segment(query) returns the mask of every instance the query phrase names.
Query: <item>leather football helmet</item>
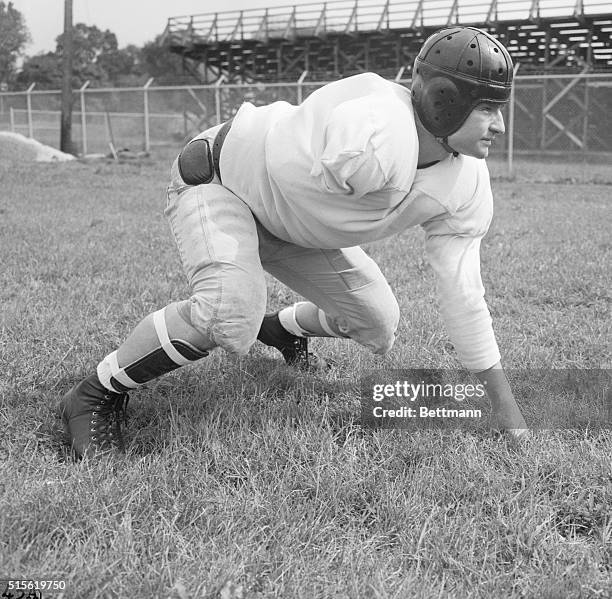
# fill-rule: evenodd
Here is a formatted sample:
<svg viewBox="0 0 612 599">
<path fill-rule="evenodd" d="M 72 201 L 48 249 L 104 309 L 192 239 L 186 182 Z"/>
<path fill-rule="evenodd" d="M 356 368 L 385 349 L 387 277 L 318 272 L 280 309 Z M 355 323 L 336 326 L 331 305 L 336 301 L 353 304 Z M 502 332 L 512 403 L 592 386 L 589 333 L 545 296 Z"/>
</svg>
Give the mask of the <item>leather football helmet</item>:
<svg viewBox="0 0 612 599">
<path fill-rule="evenodd" d="M 436 137 L 444 141 L 460 128 L 476 105 L 484 101 L 502 104 L 509 100 L 513 77 L 513 65 L 511 57 L 505 47 L 491 35 L 477 28 L 456 26 L 443 29 L 429 36 L 415 60 L 412 76 L 412 99 L 415 110 L 426 129 Z"/>
</svg>

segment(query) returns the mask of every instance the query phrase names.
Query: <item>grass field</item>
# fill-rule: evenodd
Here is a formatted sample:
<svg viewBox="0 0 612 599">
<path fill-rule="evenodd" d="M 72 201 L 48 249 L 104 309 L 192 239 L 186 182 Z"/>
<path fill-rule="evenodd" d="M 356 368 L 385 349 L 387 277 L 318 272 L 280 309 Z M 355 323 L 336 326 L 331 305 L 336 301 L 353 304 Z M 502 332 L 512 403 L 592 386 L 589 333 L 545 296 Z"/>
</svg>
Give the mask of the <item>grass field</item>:
<svg viewBox="0 0 612 599">
<path fill-rule="evenodd" d="M 365 370 L 416 367 L 458 368 L 436 308 L 432 274 L 424 259 L 421 231 L 415 230 L 366 248 L 381 265 L 399 299 L 403 314 L 397 344 L 385 358 L 372 356 L 354 344 L 333 339 L 313 343 L 340 364 L 331 374 L 302 374 L 284 366 L 270 349 L 257 347 L 240 360 L 220 353 L 151 383 L 130 397 L 127 455 L 77 463 L 69 459 L 53 409 L 58 398 L 120 343 L 141 317 L 188 293 L 162 211 L 169 156 L 158 156 L 144 162 L 41 165 L 1 165 L 0 365 L 0 578 L 65 579 L 67 598 L 428 598 L 611 598 L 612 594 L 612 437 L 610 430 L 539 430 L 520 448 L 482 428 L 471 433 L 451 428 L 418 431 L 372 430 L 360 427 L 358 382 Z M 516 178 L 505 177 L 503 166 L 492 164 L 497 215 L 483 245 L 483 276 L 505 365 L 514 368 L 610 368 L 611 186 L 610 166 L 546 165 L 517 164 Z M 294 299 L 292 293 L 270 280 L 270 309 Z M 518 396 L 525 412 L 554 397 Z"/>
</svg>

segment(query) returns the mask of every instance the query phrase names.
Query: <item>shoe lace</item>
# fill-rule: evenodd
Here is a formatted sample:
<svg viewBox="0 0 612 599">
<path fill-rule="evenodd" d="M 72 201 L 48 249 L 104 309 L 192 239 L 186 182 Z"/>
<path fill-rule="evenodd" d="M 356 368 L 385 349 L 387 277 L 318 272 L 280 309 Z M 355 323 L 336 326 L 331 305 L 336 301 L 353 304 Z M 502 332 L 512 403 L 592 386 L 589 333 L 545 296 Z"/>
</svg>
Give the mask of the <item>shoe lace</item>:
<svg viewBox="0 0 612 599">
<path fill-rule="evenodd" d="M 115 394 L 107 393 L 94 408 L 92 415 L 90 431 L 92 434 L 91 440 L 102 449 L 117 446 L 124 452 L 125 446 L 121 428 L 121 422 L 123 419 L 123 425 L 127 424 L 127 406 L 129 401 L 129 397 L 127 393 Z"/>
<path fill-rule="evenodd" d="M 292 342 L 280 350 L 288 365 L 300 366 L 301 368 L 308 369 L 310 364 L 310 358 L 311 352 L 308 351 L 308 346 L 307 339 L 301 337 L 293 336 Z"/>
</svg>

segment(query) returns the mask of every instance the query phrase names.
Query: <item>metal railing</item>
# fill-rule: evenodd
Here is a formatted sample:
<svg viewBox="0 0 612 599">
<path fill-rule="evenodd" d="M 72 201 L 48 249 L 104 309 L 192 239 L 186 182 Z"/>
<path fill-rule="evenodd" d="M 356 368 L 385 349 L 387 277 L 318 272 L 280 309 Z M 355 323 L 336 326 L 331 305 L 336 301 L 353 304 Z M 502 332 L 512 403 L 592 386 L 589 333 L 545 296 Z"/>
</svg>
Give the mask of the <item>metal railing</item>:
<svg viewBox="0 0 612 599">
<path fill-rule="evenodd" d="M 358 32 L 451 25 L 456 23 L 484 25 L 502 21 L 533 21 L 545 18 L 556 18 L 581 17 L 587 15 L 609 15 L 612 10 L 609 0 L 388 0 L 334 0 L 327 2 L 198 14 L 172 17 L 168 19 L 165 34 L 166 39 L 180 44 L 264 40 L 273 38 L 290 39 L 300 36 L 319 36 L 329 33 L 348 33 Z"/>
</svg>

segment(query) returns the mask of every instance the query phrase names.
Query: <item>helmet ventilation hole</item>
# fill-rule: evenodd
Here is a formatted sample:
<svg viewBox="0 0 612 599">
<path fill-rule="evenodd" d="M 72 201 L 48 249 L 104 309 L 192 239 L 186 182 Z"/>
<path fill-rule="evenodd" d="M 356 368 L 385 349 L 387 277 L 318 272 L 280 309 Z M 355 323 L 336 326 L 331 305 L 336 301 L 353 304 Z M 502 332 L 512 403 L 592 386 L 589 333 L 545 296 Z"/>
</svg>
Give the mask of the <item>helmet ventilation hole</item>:
<svg viewBox="0 0 612 599">
<path fill-rule="evenodd" d="M 503 73 L 504 69 L 500 67 L 498 70 L 498 73 L 501 74 Z"/>
<path fill-rule="evenodd" d="M 472 60 L 468 60 L 467 63 L 468 66 L 473 66 L 474 62 Z"/>
<path fill-rule="evenodd" d="M 452 36 L 447 36 L 446 40 L 447 39 L 448 40 L 452 40 Z"/>
<path fill-rule="evenodd" d="M 472 48 L 476 48 L 476 44 L 471 44 L 470 47 Z"/>
<path fill-rule="evenodd" d="M 495 47 L 493 49 L 495 53 L 498 53 L 499 51 L 499 49 Z"/>
</svg>

